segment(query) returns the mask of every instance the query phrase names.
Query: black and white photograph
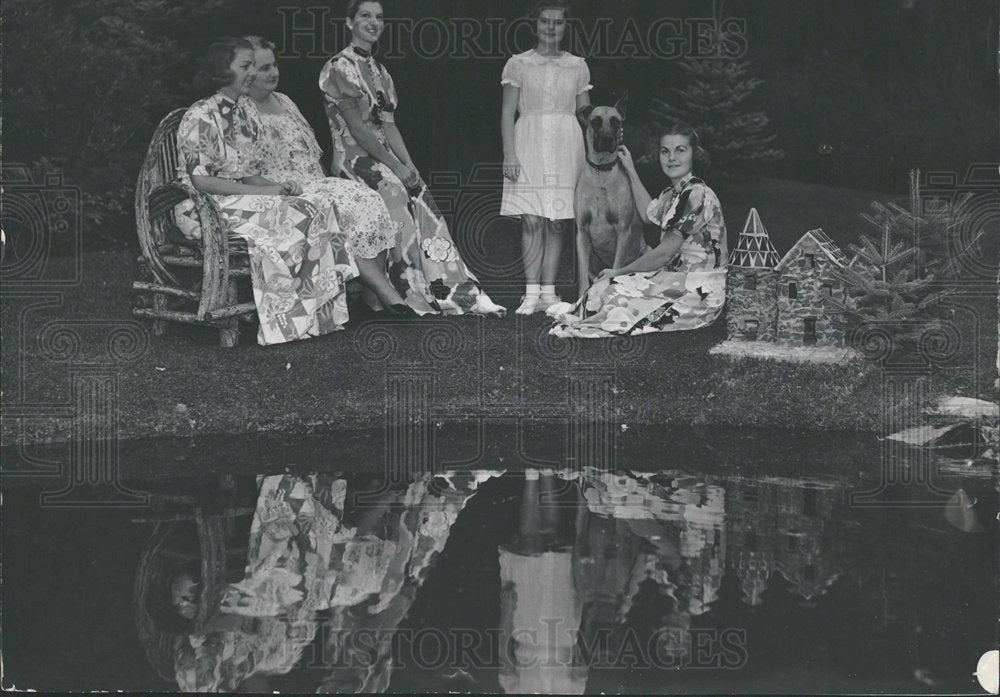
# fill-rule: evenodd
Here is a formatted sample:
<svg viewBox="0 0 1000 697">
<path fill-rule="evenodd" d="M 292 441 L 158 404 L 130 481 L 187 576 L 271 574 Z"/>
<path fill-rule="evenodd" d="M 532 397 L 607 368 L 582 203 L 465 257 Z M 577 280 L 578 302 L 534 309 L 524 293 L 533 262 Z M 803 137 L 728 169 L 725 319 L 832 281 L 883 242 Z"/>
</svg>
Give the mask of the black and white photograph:
<svg viewBox="0 0 1000 697">
<path fill-rule="evenodd" d="M 274 694 L 998 694 L 1000 612 L 1000 5 L 984 0 L 9 0 L 0 8 L 0 153 L 0 669 L 3 691 Z"/>
</svg>

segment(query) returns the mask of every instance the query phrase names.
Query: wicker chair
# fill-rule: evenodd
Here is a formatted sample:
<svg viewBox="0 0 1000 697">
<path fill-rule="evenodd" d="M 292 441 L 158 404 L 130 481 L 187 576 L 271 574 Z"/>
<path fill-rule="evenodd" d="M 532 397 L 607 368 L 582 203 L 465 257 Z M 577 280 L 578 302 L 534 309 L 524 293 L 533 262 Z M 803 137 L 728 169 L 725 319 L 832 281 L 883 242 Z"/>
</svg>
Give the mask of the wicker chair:
<svg viewBox="0 0 1000 697">
<path fill-rule="evenodd" d="M 168 322 L 179 322 L 217 328 L 220 346 L 233 347 L 238 343 L 240 319 L 251 321 L 256 317 L 255 304 L 237 302 L 237 279 L 250 277 L 250 269 L 245 243 L 228 238 L 220 210 L 211 198 L 175 180 L 179 156 L 176 143 L 176 133 L 185 109 L 177 109 L 162 120 L 154 134 L 138 177 L 135 200 L 137 232 L 142 255 L 139 259 L 140 279 L 133 283 L 133 289 L 141 293 L 141 300 L 150 294 L 152 301 L 141 302 L 132 310 L 135 316 L 153 319 L 153 336 L 162 336 Z M 193 244 L 180 233 L 174 218 L 174 206 L 188 198 L 194 202 L 201 222 L 202 240 L 200 245 Z"/>
<path fill-rule="evenodd" d="M 247 539 L 236 539 L 236 519 L 254 514 L 254 506 L 249 501 L 237 501 L 232 497 L 220 505 L 192 508 L 192 504 L 183 497 L 175 497 L 180 506 L 170 504 L 143 517 L 134 519 L 134 523 L 154 524 L 154 528 L 139 560 L 133 585 L 132 610 L 139 638 L 150 664 L 162 678 L 172 682 L 174 678 L 174 646 L 180 636 L 158 625 L 150 609 L 150 597 L 168 594 L 172 571 L 186 562 L 198 561 L 201 579 L 197 600 L 198 611 L 194 620 L 193 631 L 198 631 L 208 621 L 219 606 L 226 584 L 242 577 L 247 551 Z M 196 549 L 189 544 L 193 524 L 196 537 Z"/>
</svg>

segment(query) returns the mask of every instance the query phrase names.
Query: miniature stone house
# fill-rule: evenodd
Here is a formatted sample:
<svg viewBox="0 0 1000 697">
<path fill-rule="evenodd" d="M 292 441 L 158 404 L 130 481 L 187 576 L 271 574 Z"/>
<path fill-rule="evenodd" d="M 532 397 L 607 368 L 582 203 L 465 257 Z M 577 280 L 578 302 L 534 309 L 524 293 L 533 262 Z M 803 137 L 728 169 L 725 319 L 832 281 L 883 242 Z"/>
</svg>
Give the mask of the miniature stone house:
<svg viewBox="0 0 1000 697">
<path fill-rule="evenodd" d="M 844 330 L 837 321 L 838 310 L 827 298 L 845 306 L 848 302 L 845 284 L 833 272 L 848 265 L 843 253 L 821 229 L 809 231 L 780 259 L 755 209 L 751 209 L 744 229 L 730 256 L 729 265 L 729 305 L 727 319 L 729 340 L 774 342 L 779 344 L 797 346 L 840 347 L 844 345 Z"/>
<path fill-rule="evenodd" d="M 776 268 L 778 292 L 777 297 L 778 310 L 777 341 L 784 344 L 826 346 L 842 346 L 844 342 L 844 331 L 836 322 L 836 308 L 822 297 L 833 298 L 842 305 L 846 303 L 846 290 L 843 282 L 830 272 L 847 265 L 847 258 L 822 230 L 813 230 L 805 234 L 784 257 Z"/>
</svg>

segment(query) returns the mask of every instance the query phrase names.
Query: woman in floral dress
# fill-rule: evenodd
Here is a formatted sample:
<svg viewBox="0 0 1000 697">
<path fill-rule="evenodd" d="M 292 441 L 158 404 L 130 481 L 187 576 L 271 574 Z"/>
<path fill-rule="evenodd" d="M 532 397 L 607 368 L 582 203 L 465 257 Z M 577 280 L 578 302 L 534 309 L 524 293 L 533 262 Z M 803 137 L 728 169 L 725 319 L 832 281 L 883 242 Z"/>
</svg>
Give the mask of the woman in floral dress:
<svg viewBox="0 0 1000 697">
<path fill-rule="evenodd" d="M 255 70 L 252 46 L 242 39 L 227 37 L 211 45 L 198 81 L 217 90 L 213 95 L 197 102 L 185 112 L 176 135 L 181 160 L 177 171 L 182 182 L 211 197 L 219 205 L 229 233 L 247 241 L 251 264 L 253 290 L 260 322 L 258 342 L 264 346 L 325 334 L 341 328 L 348 321 L 345 282 L 358 274 L 333 210 L 322 197 L 302 194 L 301 187 L 292 181 L 276 182 L 263 176 L 255 145 L 262 133 L 261 122 L 246 107 L 246 98 Z M 176 218 L 183 233 L 192 238 L 200 238 L 200 228 L 191 213 L 193 205 L 189 202 L 178 206 Z"/>
<path fill-rule="evenodd" d="M 271 179 L 293 181 L 301 185 L 306 195 L 324 197 L 334 209 L 341 228 L 347 233 L 350 250 L 359 270 L 361 282 L 373 292 L 389 317 L 411 317 L 416 315 L 389 282 L 385 273 L 387 252 L 395 243 L 394 229 L 384 202 L 378 194 L 360 183 L 337 177 L 327 177 L 321 166 L 322 153 L 310 125 L 289 97 L 276 91 L 279 75 L 273 44 L 258 36 L 245 36 L 246 40 L 254 47 L 256 74 L 250 90 L 248 104 L 255 109 L 263 126 L 263 134 L 259 143 L 263 175 Z"/>
<path fill-rule="evenodd" d="M 470 313 L 503 315 L 506 309 L 491 302 L 461 258 L 442 216 L 410 157 L 394 119 L 398 101 L 393 81 L 388 72 L 372 55 L 372 47 L 384 30 L 382 6 L 379 2 L 351 0 L 348 5 L 347 20 L 352 36 L 350 45 L 324 64 L 318 84 L 323 93 L 334 144 L 332 171 L 363 182 L 383 196 L 395 226 L 396 243 L 389 256 L 389 278 L 412 309 L 421 314 L 432 313 L 457 314 Z"/>
<path fill-rule="evenodd" d="M 644 221 L 661 227 L 661 242 L 624 268 L 605 269 L 576 304 L 560 303 L 547 311 L 557 321 L 550 333 L 560 337 L 599 338 L 612 336 L 695 329 L 709 325 L 719 316 L 725 303 L 727 246 L 725 225 L 720 204 L 714 192 L 694 175 L 693 167 L 706 165 L 709 157 L 699 143 L 697 133 L 688 125 L 677 123 L 667 128 L 660 137 L 659 162 L 672 184 L 656 199 L 652 199 L 640 181 L 628 149 L 623 146 L 619 149 L 620 162 L 628 175 L 635 201 Z"/>
</svg>

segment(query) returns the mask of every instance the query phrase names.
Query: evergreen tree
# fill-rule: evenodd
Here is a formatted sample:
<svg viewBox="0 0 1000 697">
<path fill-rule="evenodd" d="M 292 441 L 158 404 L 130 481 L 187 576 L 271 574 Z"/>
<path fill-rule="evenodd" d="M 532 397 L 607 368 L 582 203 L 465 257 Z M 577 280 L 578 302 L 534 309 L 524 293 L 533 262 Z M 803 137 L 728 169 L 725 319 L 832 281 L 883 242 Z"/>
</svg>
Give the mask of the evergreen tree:
<svg viewBox="0 0 1000 697">
<path fill-rule="evenodd" d="M 687 122 L 697 130 L 703 146 L 710 152 L 716 174 L 726 178 L 742 178 L 752 173 L 762 165 L 783 158 L 785 152 L 770 145 L 776 136 L 767 134 L 769 119 L 764 112 L 751 110 L 748 103 L 763 81 L 752 76 L 750 62 L 723 56 L 722 48 L 729 37 L 721 30 L 723 14 L 722 1 L 715 6 L 716 30 L 713 42 L 716 57 L 684 59 L 680 64 L 684 77 L 684 86 L 672 89 L 671 102 L 653 98 L 651 108 L 652 119 L 659 124 L 678 119 Z"/>
</svg>

